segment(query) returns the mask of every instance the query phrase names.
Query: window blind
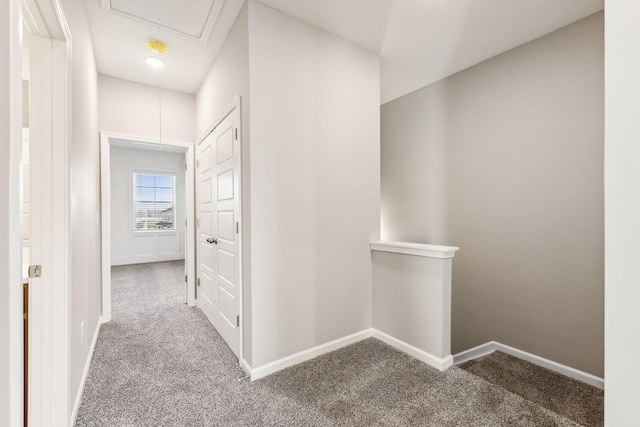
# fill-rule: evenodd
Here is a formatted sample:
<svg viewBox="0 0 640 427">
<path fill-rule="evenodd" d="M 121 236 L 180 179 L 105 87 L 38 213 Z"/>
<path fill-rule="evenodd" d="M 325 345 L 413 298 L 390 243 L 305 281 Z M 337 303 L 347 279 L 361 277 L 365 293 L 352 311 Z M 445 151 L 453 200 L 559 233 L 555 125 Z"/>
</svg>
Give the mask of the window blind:
<svg viewBox="0 0 640 427">
<path fill-rule="evenodd" d="M 134 173 L 134 224 L 135 230 L 142 230 L 175 229 L 175 176 L 169 175 Z"/>
</svg>

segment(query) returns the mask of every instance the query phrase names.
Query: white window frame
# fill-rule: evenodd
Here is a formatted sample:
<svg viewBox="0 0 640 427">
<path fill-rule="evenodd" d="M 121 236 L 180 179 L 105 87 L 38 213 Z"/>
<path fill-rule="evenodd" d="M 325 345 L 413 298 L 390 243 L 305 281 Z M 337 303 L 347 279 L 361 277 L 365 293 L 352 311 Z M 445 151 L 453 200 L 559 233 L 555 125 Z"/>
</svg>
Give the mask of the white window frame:
<svg viewBox="0 0 640 427">
<path fill-rule="evenodd" d="M 132 172 L 132 193 L 133 207 L 132 211 L 133 219 L 133 233 L 175 233 L 177 230 L 177 215 L 176 206 L 177 202 L 176 187 L 176 174 L 171 172 L 155 171 L 147 171 L 137 170 Z M 168 229 L 161 229 L 157 228 L 149 229 L 138 229 L 137 224 L 136 207 L 137 209 L 136 190 L 136 175 L 155 175 L 172 177 L 173 181 L 172 196 L 172 200 L 174 212 L 173 217 L 173 227 Z"/>
</svg>

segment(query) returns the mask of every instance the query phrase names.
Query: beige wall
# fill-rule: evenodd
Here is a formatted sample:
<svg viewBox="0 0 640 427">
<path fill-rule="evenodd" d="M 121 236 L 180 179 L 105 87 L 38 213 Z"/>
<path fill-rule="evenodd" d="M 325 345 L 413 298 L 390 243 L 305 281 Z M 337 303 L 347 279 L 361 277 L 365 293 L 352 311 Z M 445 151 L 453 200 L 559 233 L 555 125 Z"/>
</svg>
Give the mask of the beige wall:
<svg viewBox="0 0 640 427">
<path fill-rule="evenodd" d="M 214 63 L 203 81 L 196 96 L 196 144 L 202 140 L 206 131 L 222 113 L 225 108 L 237 95 L 241 95 L 242 193 L 243 294 L 243 357 L 250 365 L 252 361 L 251 298 L 251 258 L 250 189 L 250 160 L 249 97 L 249 53 L 248 30 L 248 6 L 245 4 L 238 16 Z"/>
<path fill-rule="evenodd" d="M 603 374 L 603 16 L 602 12 L 382 106 L 382 238 L 459 246 L 460 250 L 453 264 L 452 350 L 454 354 L 492 339 L 598 376 Z"/>
</svg>

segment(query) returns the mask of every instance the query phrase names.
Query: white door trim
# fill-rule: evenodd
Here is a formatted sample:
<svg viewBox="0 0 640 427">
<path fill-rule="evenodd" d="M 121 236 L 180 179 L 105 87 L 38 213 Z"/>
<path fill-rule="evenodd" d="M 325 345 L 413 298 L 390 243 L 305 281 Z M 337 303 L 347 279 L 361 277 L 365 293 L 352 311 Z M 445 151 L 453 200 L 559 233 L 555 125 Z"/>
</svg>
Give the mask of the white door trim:
<svg viewBox="0 0 640 427">
<path fill-rule="evenodd" d="M 21 209 L 20 184 L 21 180 L 22 110 L 21 42 L 20 38 L 22 23 L 21 4 L 20 0 L 11 0 L 0 3 L 0 37 L 3 41 L 0 51 L 0 78 L 2 82 L 0 89 L 0 131 L 2 142 L 0 149 L 0 168 L 2 172 L 2 185 L 0 189 L 0 198 L 3 202 L 0 211 L 3 238 L 0 242 L 0 254 L 4 263 L 0 271 L 0 361 L 0 424 L 12 427 L 21 427 L 23 420 L 23 360 L 22 273 Z"/>
<path fill-rule="evenodd" d="M 239 363 L 242 367 L 242 362 L 244 358 L 243 340 L 244 332 L 243 293 L 243 220 L 243 216 L 242 191 L 243 187 L 242 176 L 242 149 L 240 149 L 238 167 L 238 176 L 240 180 L 238 198 L 239 196 L 240 205 L 238 243 L 239 270 L 238 275 L 238 280 L 239 306 L 238 311 L 240 319 L 239 336 Z M 197 145 L 203 142 L 223 120 L 231 114 L 235 114 L 238 125 L 237 131 L 238 133 L 238 146 L 242 148 L 242 140 L 241 95 L 236 95 L 227 106 L 223 109 L 218 117 L 214 120 L 212 125 L 208 128 L 197 141 Z M 196 195 L 195 206 L 198 206 L 198 200 L 199 188 L 195 192 Z"/>
<path fill-rule="evenodd" d="M 71 252 L 70 247 L 71 225 L 70 163 L 69 148 L 71 132 L 71 35 L 59 0 L 24 0 L 22 4 L 25 22 L 31 34 L 30 98 L 38 101 L 30 103 L 30 141 L 31 167 L 30 180 L 32 184 L 30 213 L 32 226 L 31 231 L 30 263 L 42 265 L 42 277 L 29 279 L 29 419 L 29 423 L 35 425 L 67 426 L 69 422 L 70 402 L 70 324 L 71 290 Z"/>
<path fill-rule="evenodd" d="M 195 148 L 193 143 L 173 140 L 160 140 L 156 138 L 101 131 L 100 135 L 101 143 L 101 212 L 102 222 L 101 226 L 102 254 L 102 322 L 109 322 L 111 318 L 111 261 L 110 180 L 111 163 L 110 148 L 110 141 L 115 139 L 132 141 L 138 143 L 186 148 L 185 154 L 187 167 L 185 187 L 186 201 L 186 215 L 187 223 L 185 237 L 185 256 L 187 276 L 187 303 L 190 307 L 195 305 L 195 235 L 194 170 Z"/>
</svg>

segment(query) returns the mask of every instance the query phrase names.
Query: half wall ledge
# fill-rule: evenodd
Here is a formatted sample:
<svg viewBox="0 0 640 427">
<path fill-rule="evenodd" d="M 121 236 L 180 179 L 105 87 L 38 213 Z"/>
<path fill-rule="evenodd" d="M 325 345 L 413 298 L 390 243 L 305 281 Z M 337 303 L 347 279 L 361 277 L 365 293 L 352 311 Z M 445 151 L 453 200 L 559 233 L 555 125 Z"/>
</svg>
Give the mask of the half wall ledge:
<svg viewBox="0 0 640 427">
<path fill-rule="evenodd" d="M 431 258 L 438 258 L 440 259 L 453 258 L 455 254 L 459 249 L 458 247 L 436 245 L 393 241 L 372 241 L 370 244 L 371 250 L 376 251 L 396 253 L 419 256 Z"/>
<path fill-rule="evenodd" d="M 382 241 L 370 241 L 373 275 L 372 315 L 373 336 L 402 351 L 440 370 L 444 370 L 452 365 L 451 344 L 451 287 L 452 259 L 459 248 L 455 247 L 403 242 Z"/>
</svg>

